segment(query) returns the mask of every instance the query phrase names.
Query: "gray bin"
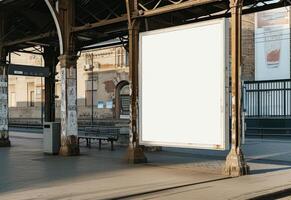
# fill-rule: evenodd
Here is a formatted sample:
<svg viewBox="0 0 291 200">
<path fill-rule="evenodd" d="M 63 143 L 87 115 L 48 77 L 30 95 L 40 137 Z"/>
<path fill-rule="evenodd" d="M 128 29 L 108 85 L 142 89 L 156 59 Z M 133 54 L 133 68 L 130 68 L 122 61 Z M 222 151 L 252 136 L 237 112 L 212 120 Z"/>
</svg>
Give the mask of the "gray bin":
<svg viewBox="0 0 291 200">
<path fill-rule="evenodd" d="M 45 154 L 57 154 L 59 153 L 61 136 L 60 133 L 60 123 L 52 122 L 44 122 L 43 127 L 43 150 Z"/>
</svg>

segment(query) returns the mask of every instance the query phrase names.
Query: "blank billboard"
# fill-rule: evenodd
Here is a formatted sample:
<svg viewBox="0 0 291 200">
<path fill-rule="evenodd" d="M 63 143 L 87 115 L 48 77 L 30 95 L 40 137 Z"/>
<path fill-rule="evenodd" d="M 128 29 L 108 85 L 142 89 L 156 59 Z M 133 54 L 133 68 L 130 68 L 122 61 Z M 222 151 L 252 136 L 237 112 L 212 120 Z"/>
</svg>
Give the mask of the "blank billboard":
<svg viewBox="0 0 291 200">
<path fill-rule="evenodd" d="M 228 30 L 225 19 L 219 19 L 210 21 L 170 28 L 140 33 L 139 82 L 139 121 L 140 143 L 149 146 L 153 145 L 173 147 L 197 148 L 222 150 L 227 149 L 229 143 L 227 100 L 226 95 L 228 92 L 226 87 L 228 78 L 227 74 L 228 68 L 228 44 L 226 36 Z"/>
</svg>

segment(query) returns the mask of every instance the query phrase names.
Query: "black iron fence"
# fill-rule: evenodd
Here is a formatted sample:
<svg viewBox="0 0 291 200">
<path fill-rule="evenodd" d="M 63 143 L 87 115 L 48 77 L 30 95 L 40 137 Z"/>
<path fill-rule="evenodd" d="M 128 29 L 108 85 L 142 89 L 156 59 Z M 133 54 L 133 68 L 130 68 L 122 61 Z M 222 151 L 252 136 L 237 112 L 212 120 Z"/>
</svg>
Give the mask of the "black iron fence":
<svg viewBox="0 0 291 200">
<path fill-rule="evenodd" d="M 248 81 L 244 82 L 243 87 L 243 98 L 245 113 L 245 117 L 291 117 L 291 79 L 286 79 L 284 80 L 280 80 L 258 81 Z"/>
</svg>

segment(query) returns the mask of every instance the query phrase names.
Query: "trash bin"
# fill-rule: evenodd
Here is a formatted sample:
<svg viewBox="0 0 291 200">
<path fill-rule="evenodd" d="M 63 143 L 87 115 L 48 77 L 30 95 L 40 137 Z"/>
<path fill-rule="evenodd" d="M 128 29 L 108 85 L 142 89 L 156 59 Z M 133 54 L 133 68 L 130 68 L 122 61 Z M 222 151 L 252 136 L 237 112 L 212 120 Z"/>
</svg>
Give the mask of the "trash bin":
<svg viewBox="0 0 291 200">
<path fill-rule="evenodd" d="M 60 133 L 60 123 L 54 122 L 44 122 L 43 127 L 43 150 L 45 154 L 54 154 L 54 155 L 59 153 L 60 143 L 61 138 Z"/>
</svg>

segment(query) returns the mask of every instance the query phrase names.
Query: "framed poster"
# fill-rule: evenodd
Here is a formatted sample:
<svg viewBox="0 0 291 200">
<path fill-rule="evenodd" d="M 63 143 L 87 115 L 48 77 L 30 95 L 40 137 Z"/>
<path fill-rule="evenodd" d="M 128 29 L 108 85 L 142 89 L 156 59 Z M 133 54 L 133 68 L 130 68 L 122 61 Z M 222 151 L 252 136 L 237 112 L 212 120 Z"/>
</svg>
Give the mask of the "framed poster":
<svg viewBox="0 0 291 200">
<path fill-rule="evenodd" d="M 146 32 L 140 34 L 139 69 L 139 137 L 141 144 L 159 146 L 224 150 L 229 147 L 228 108 L 227 103 L 228 87 L 228 28 L 226 19 L 219 19 L 215 20 Z"/>
</svg>

